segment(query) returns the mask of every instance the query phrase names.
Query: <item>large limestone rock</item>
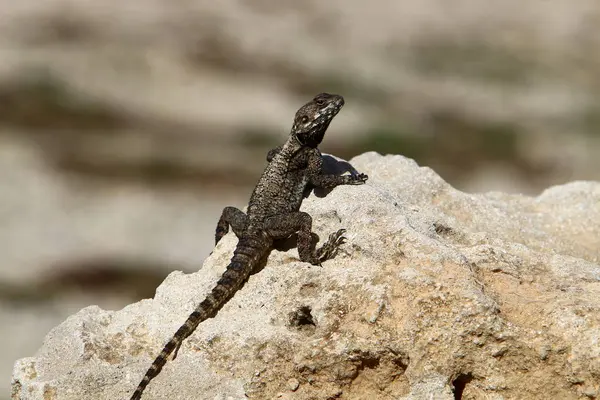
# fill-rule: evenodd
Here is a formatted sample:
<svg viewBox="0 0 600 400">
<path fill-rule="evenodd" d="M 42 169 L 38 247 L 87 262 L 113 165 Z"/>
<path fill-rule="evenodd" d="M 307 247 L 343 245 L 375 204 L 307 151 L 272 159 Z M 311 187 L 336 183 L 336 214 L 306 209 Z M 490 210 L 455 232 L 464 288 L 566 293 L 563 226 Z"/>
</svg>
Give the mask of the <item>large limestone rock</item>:
<svg viewBox="0 0 600 400">
<path fill-rule="evenodd" d="M 326 262 L 321 269 L 298 261 L 296 250 L 272 253 L 267 264 L 212 320 L 204 322 L 184 344 L 179 354 L 149 386 L 143 399 L 333 399 L 580 399 L 600 396 L 600 183 L 577 182 L 548 189 L 537 198 L 503 194 L 469 195 L 453 189 L 431 170 L 402 157 L 367 153 L 352 160 L 353 167 L 370 175 L 367 186 L 339 187 L 323 198 L 310 196 L 302 207 L 314 217 L 314 229 L 323 238 L 338 228 L 347 228 L 348 241 L 335 259 Z M 154 299 L 141 301 L 118 311 L 105 311 L 93 306 L 81 311 L 50 332 L 36 356 L 20 360 L 15 364 L 12 387 L 13 399 L 127 399 L 160 349 L 223 272 L 236 242 L 232 233 L 222 241 L 197 274 L 172 273 L 158 289 Z"/>
</svg>

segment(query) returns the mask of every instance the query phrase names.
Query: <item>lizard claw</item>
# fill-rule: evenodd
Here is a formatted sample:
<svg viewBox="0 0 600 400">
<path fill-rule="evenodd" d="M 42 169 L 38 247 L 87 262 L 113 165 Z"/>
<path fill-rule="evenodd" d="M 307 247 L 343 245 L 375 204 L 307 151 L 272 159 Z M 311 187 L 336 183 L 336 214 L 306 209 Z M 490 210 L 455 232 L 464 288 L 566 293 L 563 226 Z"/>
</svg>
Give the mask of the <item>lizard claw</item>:
<svg viewBox="0 0 600 400">
<path fill-rule="evenodd" d="M 359 173 L 358 175 L 352 176 L 351 177 L 349 184 L 354 185 L 360 185 L 365 183 L 368 179 L 368 175 L 367 175 L 363 173 Z"/>
<path fill-rule="evenodd" d="M 317 250 L 316 255 L 319 262 L 319 266 L 322 262 L 332 258 L 337 252 L 339 246 L 345 243 L 346 239 L 343 235 L 346 231 L 346 229 L 339 229 L 339 230 L 331 234 L 326 242 Z"/>
</svg>

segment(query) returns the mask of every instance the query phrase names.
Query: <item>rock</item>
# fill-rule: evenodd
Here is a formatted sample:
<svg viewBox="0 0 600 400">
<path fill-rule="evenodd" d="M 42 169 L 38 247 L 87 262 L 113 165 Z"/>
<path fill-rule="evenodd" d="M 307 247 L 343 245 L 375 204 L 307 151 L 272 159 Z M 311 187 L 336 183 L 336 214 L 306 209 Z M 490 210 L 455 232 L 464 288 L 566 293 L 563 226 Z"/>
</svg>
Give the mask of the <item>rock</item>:
<svg viewBox="0 0 600 400">
<path fill-rule="evenodd" d="M 253 276 L 215 318 L 204 322 L 183 345 L 176 360 L 170 361 L 145 392 L 144 399 L 234 399 L 251 398 L 324 399 L 335 397 L 350 399 L 500 399 L 577 399 L 598 392 L 600 371 L 600 183 L 576 182 L 548 189 L 537 198 L 497 193 L 474 195 L 458 192 L 428 168 L 422 168 L 404 157 L 366 153 L 350 161 L 354 167 L 370 175 L 367 185 L 337 188 L 325 197 L 310 196 L 302 207 L 314 217 L 314 229 L 323 238 L 340 227 L 346 228 L 348 241 L 338 255 L 320 268 L 299 262 L 295 248 L 287 252 L 273 251 L 264 270 Z M 51 331 L 35 357 L 17 360 L 12 379 L 13 399 L 127 399 L 156 355 L 224 270 L 237 240 L 229 233 L 205 262 L 201 272 L 187 275 L 174 271 L 157 290 L 156 296 L 112 313 L 93 306 L 79 312 Z M 304 318 L 289 319 L 301 312 Z"/>
</svg>

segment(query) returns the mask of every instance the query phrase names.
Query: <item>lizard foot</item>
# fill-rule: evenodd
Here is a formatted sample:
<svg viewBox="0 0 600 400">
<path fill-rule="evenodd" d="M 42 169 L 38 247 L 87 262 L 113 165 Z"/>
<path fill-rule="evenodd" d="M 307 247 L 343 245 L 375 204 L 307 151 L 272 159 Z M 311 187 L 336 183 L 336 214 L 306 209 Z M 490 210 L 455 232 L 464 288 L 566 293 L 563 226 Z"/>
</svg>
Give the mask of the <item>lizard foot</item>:
<svg viewBox="0 0 600 400">
<path fill-rule="evenodd" d="M 326 242 L 315 252 L 317 260 L 319 265 L 323 262 L 334 257 L 340 245 L 344 243 L 346 239 L 343 235 L 346 231 L 345 229 L 339 229 L 339 230 L 331 234 Z"/>
<path fill-rule="evenodd" d="M 359 173 L 358 175 L 354 176 L 349 176 L 349 180 L 348 184 L 353 185 L 361 185 L 365 183 L 368 179 L 368 175 L 367 175 L 363 173 Z"/>
</svg>

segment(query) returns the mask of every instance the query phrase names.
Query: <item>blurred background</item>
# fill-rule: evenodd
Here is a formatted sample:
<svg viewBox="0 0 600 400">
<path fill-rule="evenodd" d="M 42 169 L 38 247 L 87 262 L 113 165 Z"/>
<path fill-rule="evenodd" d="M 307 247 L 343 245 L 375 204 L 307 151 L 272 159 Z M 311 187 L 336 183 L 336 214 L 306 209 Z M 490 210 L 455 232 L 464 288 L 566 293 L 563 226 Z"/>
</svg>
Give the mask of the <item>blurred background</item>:
<svg viewBox="0 0 600 400">
<path fill-rule="evenodd" d="M 93 304 L 112 310 L 153 295 L 156 287 L 171 270 L 197 271 L 213 246 L 215 224 L 224 205 L 243 207 L 265 163 L 266 152 L 285 140 L 296 109 L 322 90 L 345 95 L 346 105 L 329 130 L 321 150 L 346 159 L 366 151 L 402 154 L 430 167 L 458 189 L 473 192 L 497 190 L 535 195 L 548 186 L 578 179 L 600 180 L 600 3 L 594 0 L 507 0 L 491 2 L 472 0 L 380 0 L 368 2 L 353 0 L 306 1 L 272 0 L 168 1 L 164 0 L 0 0 L 0 333 L 3 348 L 0 357 L 0 399 L 9 399 L 9 377 L 15 359 L 34 354 L 48 331 L 80 308 Z"/>
</svg>

